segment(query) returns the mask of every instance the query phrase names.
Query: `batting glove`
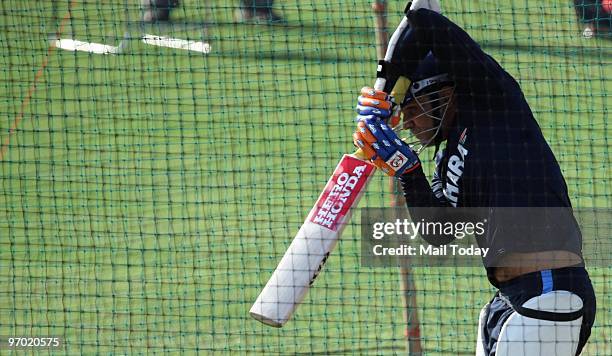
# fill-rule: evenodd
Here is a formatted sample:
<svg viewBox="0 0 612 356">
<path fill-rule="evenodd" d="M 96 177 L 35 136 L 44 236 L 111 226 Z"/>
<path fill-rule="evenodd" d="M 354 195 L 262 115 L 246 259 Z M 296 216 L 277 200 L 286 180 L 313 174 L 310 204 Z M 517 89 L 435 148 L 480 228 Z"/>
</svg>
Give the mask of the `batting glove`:
<svg viewBox="0 0 612 356">
<path fill-rule="evenodd" d="M 361 116 L 369 116 L 373 115 L 381 119 L 385 120 L 391 116 L 394 105 L 392 98 L 383 91 L 378 90 L 368 87 L 363 87 L 361 90 L 361 94 L 358 98 L 358 103 L 356 107 L 356 112 Z"/>
<path fill-rule="evenodd" d="M 395 103 L 393 96 L 389 95 L 384 92 L 368 87 L 361 88 L 361 94 L 358 99 L 358 104 L 355 111 L 360 115 L 356 119 L 367 116 L 374 115 L 385 121 L 393 127 L 397 126 L 400 123 L 401 107 Z"/>
<path fill-rule="evenodd" d="M 396 134 L 384 121 L 373 115 L 368 116 L 359 116 L 358 119 L 357 129 L 353 135 L 353 139 L 355 146 L 359 147 L 370 161 L 389 176 L 399 176 L 417 169 L 421 164 L 419 159 L 415 152 L 405 143 Z"/>
</svg>

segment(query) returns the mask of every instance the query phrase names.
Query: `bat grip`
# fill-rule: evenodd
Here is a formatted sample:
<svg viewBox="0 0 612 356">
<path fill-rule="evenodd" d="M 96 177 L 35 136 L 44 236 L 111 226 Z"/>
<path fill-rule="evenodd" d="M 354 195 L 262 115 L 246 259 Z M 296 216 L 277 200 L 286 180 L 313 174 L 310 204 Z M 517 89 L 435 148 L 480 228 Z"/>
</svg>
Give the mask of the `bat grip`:
<svg viewBox="0 0 612 356">
<path fill-rule="evenodd" d="M 379 90 L 384 90 L 386 82 L 386 79 L 381 77 L 380 77 L 378 78 L 377 78 L 374 85 L 374 89 Z"/>
<path fill-rule="evenodd" d="M 387 80 L 386 76 L 385 63 L 390 63 L 392 59 L 395 48 L 402 34 L 409 26 L 408 18 L 404 17 L 392 35 L 389 41 L 384 58 L 383 60 L 379 61 L 377 72 L 377 77 L 376 81 L 374 85 L 374 89 L 384 91 L 386 85 Z"/>
</svg>

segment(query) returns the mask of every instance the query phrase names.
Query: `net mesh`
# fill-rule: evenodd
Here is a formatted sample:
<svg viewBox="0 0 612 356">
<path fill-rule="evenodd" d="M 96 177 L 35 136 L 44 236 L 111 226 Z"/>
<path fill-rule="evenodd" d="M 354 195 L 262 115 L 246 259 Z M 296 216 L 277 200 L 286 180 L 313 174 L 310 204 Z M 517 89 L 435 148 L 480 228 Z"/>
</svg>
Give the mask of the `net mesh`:
<svg viewBox="0 0 612 356">
<path fill-rule="evenodd" d="M 247 312 L 305 218 L 341 155 L 352 150 L 353 106 L 359 87 L 373 84 L 376 56 L 374 13 L 368 0 L 275 2 L 272 9 L 283 19 L 270 18 L 270 14 L 237 12 L 241 2 L 182 0 L 167 22 L 141 23 L 141 1 L 29 1 L 5 0 L 0 2 L 0 140 L 0 336 L 60 336 L 68 353 L 118 353 L 174 351 L 296 353 L 400 353 L 405 349 L 404 307 L 398 269 L 360 268 L 358 223 L 351 223 L 307 298 L 284 329 L 272 329 L 251 319 Z M 520 82 L 530 105 L 563 170 L 574 207 L 610 208 L 609 129 L 607 125 L 611 47 L 604 9 L 597 13 L 597 27 L 578 13 L 570 1 L 449 1 L 443 3 L 444 14 L 464 28 Z M 420 321 L 422 347 L 429 354 L 474 353 L 478 312 L 494 293 L 481 268 L 443 269 L 414 268 L 412 272 Z M 598 317 L 584 355 L 611 355 L 610 267 L 600 266 L 589 269 L 598 299 Z M 376 175 L 360 206 L 389 206 L 387 177 Z M 399 23 L 404 2 L 389 2 L 387 13 L 390 28 Z"/>
</svg>

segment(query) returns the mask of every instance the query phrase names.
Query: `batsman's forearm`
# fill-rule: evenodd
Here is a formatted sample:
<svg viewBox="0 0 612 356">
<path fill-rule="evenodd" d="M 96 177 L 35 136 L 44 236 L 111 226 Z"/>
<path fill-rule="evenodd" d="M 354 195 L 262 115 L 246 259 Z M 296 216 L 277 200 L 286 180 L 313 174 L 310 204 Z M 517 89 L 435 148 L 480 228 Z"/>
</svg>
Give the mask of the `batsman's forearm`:
<svg viewBox="0 0 612 356">
<path fill-rule="evenodd" d="M 399 179 L 403 190 L 405 199 L 412 221 L 440 222 L 455 221 L 458 217 L 453 214 L 454 209 L 450 208 L 450 204 L 447 201 L 436 198 L 427 180 L 421 166 L 419 168 L 407 174 L 402 175 Z M 449 234 L 439 234 L 433 233 L 431 234 L 422 234 L 421 237 L 430 244 L 438 246 L 449 243 L 456 238 Z"/>
<path fill-rule="evenodd" d="M 420 167 L 409 173 L 402 175 L 399 179 L 408 208 L 415 207 L 439 207 L 448 206 L 448 203 L 442 202 L 436 198 L 424 173 L 421 166 Z"/>
</svg>

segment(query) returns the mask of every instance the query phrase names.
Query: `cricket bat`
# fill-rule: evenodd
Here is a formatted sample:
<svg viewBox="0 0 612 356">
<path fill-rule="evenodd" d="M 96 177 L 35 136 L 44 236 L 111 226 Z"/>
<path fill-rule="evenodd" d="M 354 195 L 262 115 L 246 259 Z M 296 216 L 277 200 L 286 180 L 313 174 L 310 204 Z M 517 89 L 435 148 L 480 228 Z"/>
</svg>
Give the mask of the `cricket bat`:
<svg viewBox="0 0 612 356">
<path fill-rule="evenodd" d="M 269 280 L 250 310 L 250 315 L 257 320 L 265 324 L 276 327 L 282 327 L 289 319 L 297 307 L 303 300 L 308 290 L 321 271 L 329 255 L 335 246 L 343 230 L 350 219 L 352 210 L 358 203 L 367 185 L 376 169 L 374 165 L 359 158 L 354 154 L 345 154 L 340 161 L 312 209 Z"/>
</svg>

